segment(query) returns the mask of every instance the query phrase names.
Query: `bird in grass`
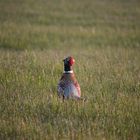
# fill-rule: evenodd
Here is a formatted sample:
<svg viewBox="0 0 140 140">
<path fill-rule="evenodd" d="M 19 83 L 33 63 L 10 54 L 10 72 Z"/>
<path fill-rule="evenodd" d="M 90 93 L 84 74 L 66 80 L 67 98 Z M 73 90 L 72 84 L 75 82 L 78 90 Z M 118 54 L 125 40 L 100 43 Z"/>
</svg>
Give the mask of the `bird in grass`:
<svg viewBox="0 0 140 140">
<path fill-rule="evenodd" d="M 81 93 L 80 86 L 77 80 L 76 79 L 75 75 L 73 71 L 72 66 L 75 62 L 74 58 L 70 56 L 68 57 L 63 60 L 64 64 L 64 71 L 62 75 L 60 81 L 59 79 L 58 88 L 58 96 L 63 98 L 64 99 L 81 99 Z"/>
</svg>

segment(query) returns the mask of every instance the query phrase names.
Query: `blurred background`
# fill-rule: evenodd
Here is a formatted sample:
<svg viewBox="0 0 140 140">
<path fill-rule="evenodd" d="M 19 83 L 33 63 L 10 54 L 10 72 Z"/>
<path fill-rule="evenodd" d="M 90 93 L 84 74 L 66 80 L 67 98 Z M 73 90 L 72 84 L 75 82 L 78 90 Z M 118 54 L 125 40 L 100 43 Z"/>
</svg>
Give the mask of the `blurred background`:
<svg viewBox="0 0 140 140">
<path fill-rule="evenodd" d="M 20 139 L 24 140 L 33 139 L 53 139 L 90 140 L 94 139 L 101 140 L 136 140 L 140 139 L 140 52 L 140 0 L 35 0 L 0 0 L 0 139 Z M 73 68 L 77 79 L 81 87 L 82 96 L 87 97 L 87 102 L 78 102 L 70 101 L 62 102 L 57 96 L 57 85 L 63 71 L 63 64 L 62 60 L 69 55 L 73 56 L 76 62 Z"/>
</svg>

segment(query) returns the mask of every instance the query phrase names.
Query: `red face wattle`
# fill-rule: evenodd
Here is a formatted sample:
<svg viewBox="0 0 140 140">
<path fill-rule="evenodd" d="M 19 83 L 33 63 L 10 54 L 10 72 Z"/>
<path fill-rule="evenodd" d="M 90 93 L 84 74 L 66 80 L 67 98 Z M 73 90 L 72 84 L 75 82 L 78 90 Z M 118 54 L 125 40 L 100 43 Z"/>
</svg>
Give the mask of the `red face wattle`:
<svg viewBox="0 0 140 140">
<path fill-rule="evenodd" d="M 69 62 L 70 66 L 72 66 L 75 62 L 74 58 L 70 57 Z"/>
</svg>

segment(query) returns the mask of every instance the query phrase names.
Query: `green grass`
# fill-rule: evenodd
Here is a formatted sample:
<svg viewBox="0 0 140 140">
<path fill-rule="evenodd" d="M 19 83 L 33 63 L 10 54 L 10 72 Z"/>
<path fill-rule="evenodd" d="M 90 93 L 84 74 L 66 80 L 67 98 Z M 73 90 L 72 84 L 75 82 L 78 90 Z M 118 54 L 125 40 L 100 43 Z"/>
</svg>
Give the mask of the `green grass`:
<svg viewBox="0 0 140 140">
<path fill-rule="evenodd" d="M 59 0 L 40 0 L 36 1 L 30 0 L 1 0 L 0 3 L 0 139 L 75 139 L 84 140 L 88 139 L 125 140 L 136 140 L 140 139 L 140 58 L 140 2 L 137 0 L 126 0 L 128 1 L 114 0 L 95 1 L 87 0 Z M 74 70 L 77 78 L 81 86 L 82 96 L 88 97 L 86 102 L 67 101 L 63 103 L 57 96 L 57 84 L 63 71 L 62 59 L 69 55 L 73 55 L 76 61 L 74 66 Z"/>
</svg>

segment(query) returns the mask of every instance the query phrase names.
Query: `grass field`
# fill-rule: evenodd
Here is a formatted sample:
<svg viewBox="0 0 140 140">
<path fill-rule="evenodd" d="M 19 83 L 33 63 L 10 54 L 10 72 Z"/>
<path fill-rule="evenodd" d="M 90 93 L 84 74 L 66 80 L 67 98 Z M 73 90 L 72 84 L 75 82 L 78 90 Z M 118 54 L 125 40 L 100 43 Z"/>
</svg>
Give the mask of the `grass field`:
<svg viewBox="0 0 140 140">
<path fill-rule="evenodd" d="M 47 0 L 0 0 L 0 139 L 5 140 L 9 139 L 13 140 L 17 139 L 22 140 L 38 139 L 43 140 L 53 139 L 90 140 L 140 140 L 140 0 Z M 57 98 L 57 84 L 63 71 L 63 66 L 62 59 L 71 54 L 76 60 L 74 68 L 76 76 L 81 86 L 82 96 L 88 97 L 86 102 L 67 101 L 63 102 Z"/>
</svg>

